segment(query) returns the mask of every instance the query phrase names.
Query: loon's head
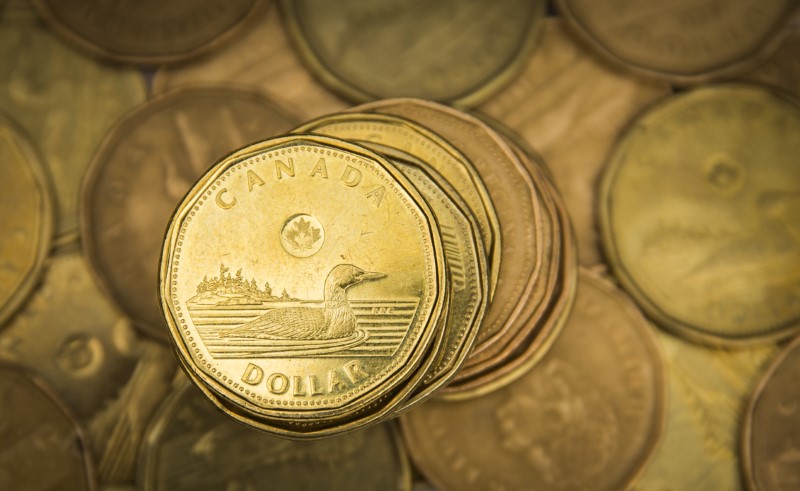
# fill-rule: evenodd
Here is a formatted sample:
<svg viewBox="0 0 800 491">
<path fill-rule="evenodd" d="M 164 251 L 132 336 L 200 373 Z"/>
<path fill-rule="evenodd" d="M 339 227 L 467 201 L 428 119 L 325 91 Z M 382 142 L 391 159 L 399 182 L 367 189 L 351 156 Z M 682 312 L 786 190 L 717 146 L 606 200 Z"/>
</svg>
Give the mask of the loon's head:
<svg viewBox="0 0 800 491">
<path fill-rule="evenodd" d="M 339 264 L 330 271 L 326 280 L 326 289 L 330 287 L 346 289 L 352 286 L 363 282 L 381 279 L 387 276 L 386 274 L 377 272 L 368 272 L 350 264 Z"/>
</svg>

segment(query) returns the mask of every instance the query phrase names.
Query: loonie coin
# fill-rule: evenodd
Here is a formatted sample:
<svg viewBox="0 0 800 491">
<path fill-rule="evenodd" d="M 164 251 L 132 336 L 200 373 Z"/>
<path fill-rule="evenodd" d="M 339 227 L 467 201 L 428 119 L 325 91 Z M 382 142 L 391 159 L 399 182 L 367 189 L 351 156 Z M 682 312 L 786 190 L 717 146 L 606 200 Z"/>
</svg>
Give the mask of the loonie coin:
<svg viewBox="0 0 800 491">
<path fill-rule="evenodd" d="M 143 78 L 137 71 L 103 65 L 67 47 L 50 33 L 38 20 L 28 1 L 10 0 L 6 3 L 0 27 L 0 82 L 0 108 L 10 114 L 31 136 L 42 154 L 43 162 L 55 189 L 57 211 L 56 234 L 57 245 L 74 242 L 78 232 L 78 191 L 82 177 L 101 138 L 116 119 L 127 110 L 145 100 L 146 92 Z"/>
<path fill-rule="evenodd" d="M 413 460 L 438 490 L 491 489 L 575 489 L 622 490 L 635 476 L 654 448 L 660 432 L 665 401 L 662 369 L 659 353 L 645 320 L 629 300 L 607 281 L 587 272 L 582 272 L 575 308 L 562 335 L 541 363 L 513 383 L 484 397 L 462 402 L 431 401 L 401 416 L 403 432 Z"/>
<path fill-rule="evenodd" d="M 564 200 L 578 239 L 579 258 L 582 265 L 594 265 L 603 262 L 595 212 L 596 185 L 607 154 L 618 134 L 634 115 L 650 104 L 670 94 L 670 87 L 666 82 L 643 79 L 610 67 L 595 58 L 591 52 L 571 39 L 564 30 L 563 21 L 549 18 L 544 21 L 541 42 L 522 74 L 499 94 L 480 106 L 479 110 L 508 126 L 541 154 Z"/>
<path fill-rule="evenodd" d="M 103 485 L 133 482 L 136 450 L 143 434 L 145 425 L 167 391 L 176 366 L 169 350 L 159 344 L 138 338 L 130 323 L 119 314 L 97 288 L 84 258 L 77 252 L 50 257 L 42 284 L 0 336 L 0 359 L 23 366 L 41 375 L 65 401 L 83 427 L 87 429 L 88 445 L 96 457 L 98 481 Z"/>
<path fill-rule="evenodd" d="M 590 46 L 605 57 L 633 70 L 682 83 L 703 82 L 713 78 L 743 73 L 760 62 L 779 45 L 783 29 L 798 4 L 796 0 L 777 0 L 766 2 L 758 0 L 739 0 L 723 2 L 704 0 L 689 3 L 648 0 L 633 2 L 625 1 L 557 0 L 558 9 L 571 26 Z"/>
<path fill-rule="evenodd" d="M 413 97 L 472 105 L 489 97 L 518 74 L 535 43 L 546 5 L 544 1 L 502 0 L 487 4 L 478 0 L 425 2 L 401 2 L 394 0 L 377 0 L 366 4 L 359 0 L 332 2 L 321 0 L 286 0 L 280 3 L 289 34 L 310 71 L 329 87 L 351 100 L 362 102 L 378 98 Z"/>
<path fill-rule="evenodd" d="M 84 436 L 67 409 L 56 396 L 51 393 L 46 385 L 30 373 L 12 365 L 1 363 L 0 368 L 0 406 L 2 410 L 2 424 L 0 428 L 0 439 L 3 443 L 3 449 L 0 453 L 0 488 L 10 490 L 45 490 L 50 489 L 91 490 L 95 488 L 91 460 L 85 446 Z"/>
<path fill-rule="evenodd" d="M 102 0 L 31 0 L 41 16 L 58 34 L 68 41 L 93 54 L 115 62 L 153 65 L 181 61 L 211 50 L 231 37 L 247 23 L 264 2 L 259 0 L 227 0 L 177 1 L 163 2 L 155 0 L 109 3 Z"/>
<path fill-rule="evenodd" d="M 780 94 L 756 86 L 732 85 L 702 88 L 673 97 L 647 112 L 635 121 L 611 154 L 599 194 L 599 213 L 605 249 L 615 275 L 648 314 L 662 326 L 695 341 L 717 344 L 744 344 L 790 336 L 800 332 L 800 303 L 796 286 L 800 278 L 800 169 L 796 157 L 800 152 L 800 108 Z"/>
<path fill-rule="evenodd" d="M 343 490 L 411 490 L 409 465 L 402 445 L 392 426 L 384 424 L 342 436 L 309 442 L 293 441 L 273 436 L 236 423 L 218 412 L 197 388 L 187 382 L 167 399 L 150 425 L 141 452 L 137 484 L 141 490 L 179 490 L 260 489 L 309 490 L 314 489 Z"/>
<path fill-rule="evenodd" d="M 747 412 L 742 440 L 742 467 L 748 488 L 754 491 L 788 490 L 800 486 L 800 467 L 797 460 L 800 455 L 800 381 L 797 375 L 800 371 L 800 337 L 785 348 L 772 364 L 757 386 L 753 395 Z"/>
<path fill-rule="evenodd" d="M 359 409 L 400 385 L 423 361 L 441 317 L 446 281 L 441 241 L 435 217 L 413 186 L 383 158 L 364 148 L 324 136 L 300 135 L 277 138 L 246 147 L 215 165 L 188 194 L 171 221 L 164 248 L 160 278 L 162 304 L 179 357 L 192 376 L 231 404 L 264 417 L 296 418 L 311 423 Z"/>
<path fill-rule="evenodd" d="M 251 90 L 209 86 L 182 89 L 156 98 L 132 112 L 115 126 L 98 149 L 84 183 L 81 210 L 84 249 L 103 285 L 123 311 L 146 333 L 164 339 L 167 334 L 157 297 L 158 260 L 169 216 L 191 186 L 215 160 L 243 145 L 287 130 L 297 123 L 294 116 L 262 95 Z"/>
<path fill-rule="evenodd" d="M 19 307 L 33 289 L 41 272 L 51 241 L 53 231 L 54 213 L 51 188 L 38 157 L 19 127 L 4 115 L 0 115 L 0 180 L 4 187 L 4 192 L 0 194 L 0 214 L 3 218 L 0 222 L 0 328 Z"/>
<path fill-rule="evenodd" d="M 284 103 L 305 120 L 347 108 L 347 104 L 330 92 L 312 77 L 302 64 L 287 38 L 278 10 L 277 3 L 270 1 L 270 7 L 266 12 L 257 14 L 256 25 L 234 42 L 215 50 L 208 56 L 178 65 L 161 66 L 154 75 L 152 90 L 154 94 L 160 94 L 186 84 L 207 83 L 247 85 L 257 88 L 274 100 Z"/>
<path fill-rule="evenodd" d="M 634 486 L 635 491 L 690 490 L 714 489 L 733 491 L 743 490 L 738 462 L 739 434 L 745 413 L 747 400 L 758 378 L 776 352 L 774 345 L 733 350 L 704 348 L 681 340 L 655 329 L 665 356 L 669 378 L 669 404 L 662 440 L 654 456 Z"/>
</svg>

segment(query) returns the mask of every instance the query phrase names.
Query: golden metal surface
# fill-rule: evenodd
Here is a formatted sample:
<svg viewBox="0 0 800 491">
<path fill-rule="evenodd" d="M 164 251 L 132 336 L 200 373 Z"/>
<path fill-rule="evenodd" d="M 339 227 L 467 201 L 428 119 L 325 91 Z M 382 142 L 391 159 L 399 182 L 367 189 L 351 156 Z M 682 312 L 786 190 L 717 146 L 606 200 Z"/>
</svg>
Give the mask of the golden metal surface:
<svg viewBox="0 0 800 491">
<path fill-rule="evenodd" d="M 348 104 L 327 90 L 305 69 L 286 36 L 276 2 L 266 12 L 258 14 L 255 26 L 234 42 L 217 50 L 208 56 L 179 65 L 160 67 L 154 76 L 152 89 L 154 94 L 160 94 L 182 85 L 200 83 L 230 83 L 253 86 L 275 100 L 286 104 L 296 113 L 308 119 L 345 109 Z"/>
<path fill-rule="evenodd" d="M 654 448 L 660 432 L 665 401 L 663 371 L 658 350 L 647 323 L 630 301 L 609 282 L 584 271 L 580 276 L 577 301 L 566 328 L 542 363 L 511 384 L 484 397 L 463 402 L 430 401 L 401 417 L 403 432 L 413 460 L 429 480 L 440 490 L 533 489 L 574 489 L 615 490 L 624 489 L 637 473 Z"/>
<path fill-rule="evenodd" d="M 800 293 L 795 286 L 800 278 L 800 171 L 797 161 L 800 150 L 800 107 L 780 94 L 757 86 L 729 85 L 698 89 L 669 99 L 637 119 L 620 141 L 609 160 L 599 197 L 599 208 L 604 244 L 613 272 L 644 310 L 664 327 L 696 341 L 718 344 L 745 344 L 794 335 L 800 332 Z"/>
<path fill-rule="evenodd" d="M 162 259 L 161 288 L 163 306 L 180 358 L 207 387 L 245 409 L 262 415 L 292 416 L 313 421 L 374 399 L 400 384 L 420 363 L 433 338 L 442 308 L 442 289 L 446 287 L 442 246 L 434 216 L 411 184 L 379 156 L 361 147 L 322 136 L 300 135 L 279 138 L 252 145 L 229 156 L 204 176 L 187 196 L 171 221 Z M 237 306 L 230 321 L 219 322 L 219 306 Z M 376 345 L 370 341 L 379 330 L 393 336 Z M 235 278 L 227 267 L 242 268 Z M 275 286 L 260 287 L 265 278 Z M 247 281 L 246 276 L 259 277 L 259 282 Z M 360 284 L 348 295 L 345 290 Z"/>
<path fill-rule="evenodd" d="M 580 264 L 585 265 L 601 264 L 602 256 L 595 211 L 597 181 L 605 163 L 606 156 L 618 134 L 634 115 L 650 104 L 669 95 L 671 90 L 667 83 L 642 79 L 611 67 L 594 58 L 588 49 L 570 39 L 560 19 L 549 18 L 544 21 L 541 41 L 527 66 L 514 82 L 478 109 L 512 129 L 542 156 L 564 200 L 577 235 Z"/>
<path fill-rule="evenodd" d="M 765 2 L 758 0 L 730 0 L 723 2 L 712 0 L 701 0 L 690 2 L 664 2 L 657 0 L 641 0 L 633 2 L 580 0 L 557 0 L 558 10 L 582 38 L 606 58 L 636 71 L 681 83 L 694 83 L 745 72 L 763 60 L 778 47 L 784 26 L 798 5 L 797 0 L 777 0 Z"/>
<path fill-rule="evenodd" d="M 800 338 L 796 338 L 793 342 L 786 346 L 769 368 L 756 387 L 747 410 L 741 444 L 742 467 L 747 487 L 753 491 L 778 491 L 789 490 L 800 485 L 800 465 L 798 465 L 800 454 L 800 380 L 797 375 L 800 371 Z"/>
<path fill-rule="evenodd" d="M 141 74 L 134 70 L 103 65 L 69 48 L 53 36 L 38 20 L 28 1 L 8 0 L 0 24 L 0 104 L 0 108 L 14 117 L 32 138 L 43 157 L 43 163 L 53 183 L 57 200 L 57 243 L 62 244 L 76 240 L 78 231 L 78 192 L 81 180 L 97 144 L 114 121 L 127 110 L 145 100 L 145 85 Z"/>
<path fill-rule="evenodd" d="M 19 127 L 5 116 L 0 113 L 0 181 L 5 189 L 0 195 L 0 289 L 0 329 L 7 320 L 17 310 L 33 289 L 38 279 L 51 243 L 54 221 L 54 213 L 52 191 L 38 156 Z"/>
<path fill-rule="evenodd" d="M 453 0 L 433 2 L 405 2 L 394 0 L 373 0 L 367 5 L 360 0 L 329 1 L 323 0 L 286 0 L 281 3 L 284 20 L 294 43 L 310 71 L 333 90 L 354 101 L 362 102 L 374 99 L 396 97 L 412 97 L 471 105 L 486 99 L 518 74 L 535 43 L 546 5 L 542 0 L 499 0 L 489 4 L 476 0 Z"/>
<path fill-rule="evenodd" d="M 796 97 L 800 97 L 800 25 L 796 25 L 787 32 L 780 47 L 772 54 L 768 60 L 751 71 L 746 73 L 740 77 L 741 80 L 757 82 L 773 86 L 788 91 Z"/>
<path fill-rule="evenodd" d="M 0 485 L 1 489 L 40 491 L 55 489 L 65 489 L 79 491 L 95 489 L 91 457 L 87 451 L 83 434 L 67 408 L 49 389 L 43 382 L 32 374 L 15 366 L 2 363 L 0 367 L 0 406 L 2 410 L 2 423 L 0 427 L 0 439 L 3 443 L 3 448 L 0 452 Z"/>
<path fill-rule="evenodd" d="M 164 340 L 167 331 L 157 297 L 158 260 L 163 243 L 163 235 L 171 213 L 195 181 L 217 160 L 238 147 L 288 130 L 299 122 L 294 115 L 256 91 L 227 87 L 207 86 L 181 89 L 155 98 L 118 122 L 102 143 L 95 156 L 84 183 L 81 210 L 84 249 L 103 285 L 123 311 L 148 334 Z"/>
<path fill-rule="evenodd" d="M 156 0 L 128 2 L 108 2 L 100 0 L 31 0 L 46 23 L 66 40 L 94 55 L 119 63 L 133 63 L 153 65 L 182 61 L 213 49 L 241 30 L 267 0 L 189 0 L 164 2 Z"/>
</svg>

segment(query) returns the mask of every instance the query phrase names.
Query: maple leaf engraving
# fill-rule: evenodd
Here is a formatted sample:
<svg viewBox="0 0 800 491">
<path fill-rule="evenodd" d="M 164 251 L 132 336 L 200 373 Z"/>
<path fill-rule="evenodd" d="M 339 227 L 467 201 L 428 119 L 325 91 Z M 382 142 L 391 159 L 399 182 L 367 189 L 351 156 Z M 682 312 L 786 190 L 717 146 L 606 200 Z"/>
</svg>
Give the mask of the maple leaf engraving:
<svg viewBox="0 0 800 491">
<path fill-rule="evenodd" d="M 316 242 L 321 239 L 320 229 L 312 226 L 310 221 L 300 218 L 299 220 L 295 221 L 291 228 L 287 229 L 284 234 L 285 237 L 288 242 L 295 247 L 302 250 L 310 250 Z"/>
</svg>

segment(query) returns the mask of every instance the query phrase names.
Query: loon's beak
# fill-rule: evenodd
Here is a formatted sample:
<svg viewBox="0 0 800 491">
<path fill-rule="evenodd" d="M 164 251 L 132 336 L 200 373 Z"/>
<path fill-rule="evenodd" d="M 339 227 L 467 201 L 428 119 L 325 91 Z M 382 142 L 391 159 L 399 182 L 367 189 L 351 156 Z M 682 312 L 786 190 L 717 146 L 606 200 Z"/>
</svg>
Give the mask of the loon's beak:
<svg viewBox="0 0 800 491">
<path fill-rule="evenodd" d="M 361 282 L 381 279 L 386 277 L 387 275 L 383 273 L 377 272 L 363 272 L 359 274 L 357 279 Z"/>
</svg>

